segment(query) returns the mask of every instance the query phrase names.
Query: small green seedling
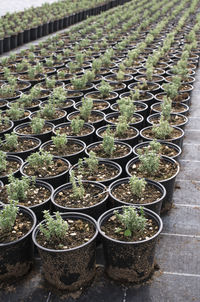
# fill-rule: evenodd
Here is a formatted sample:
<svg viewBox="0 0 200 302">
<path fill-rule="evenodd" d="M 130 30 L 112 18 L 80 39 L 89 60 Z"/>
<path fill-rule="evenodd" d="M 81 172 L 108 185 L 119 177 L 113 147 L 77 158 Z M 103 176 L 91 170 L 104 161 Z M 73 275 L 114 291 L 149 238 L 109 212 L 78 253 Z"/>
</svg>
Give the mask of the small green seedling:
<svg viewBox="0 0 200 302">
<path fill-rule="evenodd" d="M 112 91 L 112 87 L 108 84 L 110 83 L 108 83 L 103 80 L 100 84 L 100 87 L 99 85 L 98 89 L 103 99 L 104 98 L 105 98 L 109 96 L 110 91 Z"/>
<path fill-rule="evenodd" d="M 115 231 L 116 233 L 124 231 L 123 232 L 124 236 L 126 237 L 130 237 L 134 235 L 139 233 L 139 234 L 143 233 L 145 229 L 147 224 L 147 220 L 144 213 L 143 207 L 140 207 L 140 209 L 138 212 L 134 207 L 130 206 L 128 207 L 123 207 L 123 210 L 121 214 L 117 211 L 115 209 L 114 214 L 115 216 L 122 226 L 122 227 L 116 229 Z"/>
<path fill-rule="evenodd" d="M 140 198 L 142 197 L 144 191 L 146 186 L 146 182 L 144 178 L 139 178 L 134 175 L 130 179 L 129 184 L 132 194 Z"/>
<path fill-rule="evenodd" d="M 91 113 L 93 106 L 93 100 L 89 98 L 82 98 L 82 106 L 79 108 L 80 112 L 80 116 L 84 121 L 88 121 L 88 119 L 91 114 Z"/>
<path fill-rule="evenodd" d="M 60 241 L 64 240 L 64 239 L 69 228 L 67 221 L 63 220 L 59 212 L 56 212 L 55 214 L 55 218 L 53 218 L 50 214 L 48 210 L 44 210 L 43 212 L 44 214 L 45 222 L 44 224 L 40 224 L 40 228 L 39 226 L 40 231 L 44 236 L 47 242 L 48 241 L 50 243 L 56 243 Z M 61 243 L 60 246 L 61 247 L 62 247 Z"/>
<path fill-rule="evenodd" d="M 80 176 L 78 176 L 78 185 L 75 179 L 74 172 L 75 171 L 71 171 L 70 180 L 71 184 L 72 182 L 73 197 L 75 198 L 82 199 L 84 198 L 85 190 Z"/>
<path fill-rule="evenodd" d="M 31 128 L 33 133 L 36 134 L 41 134 L 41 133 L 43 129 L 45 124 L 45 120 L 41 118 L 36 116 L 36 117 L 33 118 L 31 122 Z"/>
<path fill-rule="evenodd" d="M 27 161 L 31 168 L 32 168 L 36 170 L 40 167 L 48 167 L 53 164 L 53 157 L 50 153 L 43 150 L 39 151 L 41 152 L 37 152 L 33 153 L 29 156 L 28 157 L 26 161 Z"/>
<path fill-rule="evenodd" d="M 84 124 L 84 120 L 83 120 L 78 117 L 74 118 L 76 119 L 72 119 L 71 123 L 71 127 L 73 134 L 77 135 L 80 134 L 80 133 L 83 128 Z"/>
<path fill-rule="evenodd" d="M 98 166 L 99 162 L 95 153 L 96 152 L 91 151 L 89 152 L 89 156 L 88 158 L 84 158 L 84 161 L 88 167 L 89 171 L 91 171 L 93 173 L 98 170 Z"/>
<path fill-rule="evenodd" d="M 170 136 L 173 131 L 173 127 L 171 126 L 170 125 L 168 121 L 163 119 L 165 118 L 161 115 L 160 124 L 158 125 L 153 125 L 152 130 L 153 133 L 157 139 L 161 139 L 163 140 L 167 138 L 169 136 Z"/>
<path fill-rule="evenodd" d="M 128 124 L 126 116 L 119 116 L 118 121 L 118 123 L 116 125 L 116 135 L 120 137 L 124 136 L 127 133 L 128 129 Z"/>
<path fill-rule="evenodd" d="M 16 220 L 17 215 L 19 211 L 19 209 L 17 206 L 17 202 L 15 201 L 10 201 L 9 204 L 5 205 L 3 209 L 0 212 L 0 228 L 1 232 L 7 234 L 5 233 L 11 232 Z"/>
<path fill-rule="evenodd" d="M 165 118 L 163 119 L 168 121 L 170 120 L 170 116 L 172 109 L 172 100 L 166 97 L 165 96 L 163 103 L 161 104 L 162 116 Z"/>
<path fill-rule="evenodd" d="M 9 199 L 12 200 L 14 200 L 20 202 L 26 200 L 27 195 L 29 187 L 32 186 L 30 185 L 35 183 L 35 177 L 31 178 L 26 176 L 23 176 L 20 180 L 19 178 L 15 178 L 13 175 L 9 175 L 9 178 L 8 176 L 9 183 L 6 187 Z"/>
<path fill-rule="evenodd" d="M 113 153 L 114 152 L 116 148 L 115 149 L 114 139 L 114 135 L 111 134 L 110 128 L 109 125 L 103 137 L 103 149 L 106 154 L 110 157 L 112 157 Z"/>
<path fill-rule="evenodd" d="M 160 156 L 154 151 L 149 152 L 149 150 L 145 150 L 144 154 L 139 154 L 139 158 L 140 162 L 139 169 L 141 172 L 144 172 L 151 176 L 151 175 L 155 175 L 159 168 L 160 162 Z M 139 149 L 138 152 L 139 153 Z"/>
<path fill-rule="evenodd" d="M 64 151 L 66 147 L 66 145 L 68 141 L 66 134 L 62 133 L 64 134 L 62 134 L 61 135 L 59 131 L 56 131 L 56 136 L 53 136 L 52 139 L 53 143 L 55 146 L 56 150 L 60 151 Z"/>
<path fill-rule="evenodd" d="M 18 135 L 13 132 L 9 134 L 5 134 L 5 142 L 4 144 L 7 150 L 11 151 L 16 150 L 18 143 Z"/>
<path fill-rule="evenodd" d="M 0 150 L 0 172 L 1 172 L 5 171 L 7 166 L 6 153 Z"/>
</svg>

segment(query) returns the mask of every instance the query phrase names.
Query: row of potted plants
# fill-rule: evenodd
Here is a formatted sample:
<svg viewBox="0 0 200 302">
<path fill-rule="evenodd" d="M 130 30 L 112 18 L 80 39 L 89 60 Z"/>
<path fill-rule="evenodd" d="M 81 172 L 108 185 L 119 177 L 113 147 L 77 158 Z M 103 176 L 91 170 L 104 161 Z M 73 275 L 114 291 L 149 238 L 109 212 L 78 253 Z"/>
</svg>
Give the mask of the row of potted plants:
<svg viewBox="0 0 200 302">
<path fill-rule="evenodd" d="M 7 13 L 0 18 L 0 54 L 1 54 L 29 42 L 41 37 L 57 31 L 84 20 L 89 16 L 96 15 L 111 8 L 129 1 L 130 0 L 115 0 L 107 1 L 93 0 L 92 2 L 87 0 L 70 2 L 62 0 L 64 1 L 56 2 L 56 1 L 51 4 L 45 3 L 38 7 L 32 7 L 23 11 L 12 13 Z"/>
<path fill-rule="evenodd" d="M 139 6 L 131 2 L 102 15 L 95 19 L 91 18 L 74 28 L 71 33 L 64 34 L 14 56 L 9 57 L 1 62 L 3 83 L 0 90 L 4 109 L 0 124 L 3 130 L 0 157 L 0 167 L 3 180 L 1 195 L 4 206 L 0 215 L 0 234 L 4 237 L 8 232 L 9 227 L 12 234 L 21 232 L 15 222 L 26 201 L 39 220 L 46 219 L 36 227 L 35 215 L 29 228 L 29 235 L 33 230 L 33 243 L 30 238 L 28 245 L 31 252 L 34 244 L 38 247 L 46 279 L 60 289 L 75 290 L 89 284 L 95 275 L 95 243 L 99 231 L 104 247 L 107 274 L 115 280 L 138 283 L 147 279 L 152 274 L 154 266 L 154 252 L 157 237 L 163 228 L 159 212 L 169 210 L 172 204 L 174 182 L 180 168 L 177 160 L 181 150 L 184 133 L 182 129 L 186 123 L 189 109 L 191 85 L 199 57 L 198 49 L 199 29 L 198 1 L 189 2 L 185 0 L 180 2 L 174 0 L 170 3 L 163 1 L 159 3 L 142 1 Z M 14 84 L 19 74 L 28 76 L 27 90 L 18 94 Z M 10 263 L 5 267 L 5 263 L 0 265 L 3 279 L 8 277 L 8 268 L 13 267 L 10 277 L 16 274 L 17 268 Z M 16 260 L 18 267 L 27 267 L 23 274 L 28 270 L 34 257 L 30 256 L 26 264 L 22 264 L 22 258 L 8 257 Z M 12 155 L 12 165 L 7 168 L 6 157 L 12 150 L 17 150 L 19 158 Z M 13 224 L 8 227 L 6 213 L 13 213 Z M 16 70 L 14 61 L 21 62 L 25 58 L 27 63 Z M 2 240 L 5 249 L 10 249 L 10 236 L 6 243 Z M 4 133 L 6 122 L 10 128 L 9 133 Z M 54 73 L 46 78 L 40 73 Z M 148 116 L 153 110 L 161 114 Z M 175 132 L 175 144 L 170 143 Z M 14 200 L 20 201 L 19 210 Z M 59 179 L 55 180 L 56 173 L 60 175 Z M 42 209 L 36 211 L 41 203 Z M 23 69 L 28 69 L 28 73 L 24 73 Z M 57 211 L 55 216 L 49 215 Z M 134 8 L 135 15 L 131 16 Z M 173 127 L 178 124 L 181 128 Z M 41 202 L 43 195 L 45 202 Z M 25 104 L 25 109 L 20 104 Z"/>
</svg>

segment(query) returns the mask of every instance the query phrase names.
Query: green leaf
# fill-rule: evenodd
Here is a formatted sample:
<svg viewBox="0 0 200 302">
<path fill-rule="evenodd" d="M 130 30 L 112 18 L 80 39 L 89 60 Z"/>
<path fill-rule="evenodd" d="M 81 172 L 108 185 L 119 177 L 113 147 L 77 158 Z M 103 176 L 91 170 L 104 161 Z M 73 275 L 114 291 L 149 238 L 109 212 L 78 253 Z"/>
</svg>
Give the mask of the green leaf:
<svg viewBox="0 0 200 302">
<path fill-rule="evenodd" d="M 129 237 L 133 234 L 131 232 L 129 229 L 125 230 L 124 235 L 124 236 Z"/>
</svg>

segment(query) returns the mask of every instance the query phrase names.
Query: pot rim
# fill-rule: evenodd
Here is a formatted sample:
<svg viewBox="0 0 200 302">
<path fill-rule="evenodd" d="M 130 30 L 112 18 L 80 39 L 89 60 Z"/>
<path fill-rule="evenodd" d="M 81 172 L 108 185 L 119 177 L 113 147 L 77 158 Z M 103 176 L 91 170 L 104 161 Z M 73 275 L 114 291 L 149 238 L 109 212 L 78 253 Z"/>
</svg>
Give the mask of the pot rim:
<svg viewBox="0 0 200 302">
<path fill-rule="evenodd" d="M 152 211 L 152 210 L 145 208 L 144 207 L 144 212 L 150 215 L 147 215 L 153 217 L 155 221 L 157 221 L 159 228 L 159 229 L 155 235 L 151 237 L 150 238 L 139 241 L 132 241 L 134 242 L 128 241 L 121 241 L 110 237 L 105 234 L 101 229 L 102 222 L 106 219 L 107 216 L 111 216 L 115 210 L 119 210 L 127 206 L 119 206 L 121 207 L 116 207 L 108 210 L 102 214 L 99 218 L 97 222 L 97 227 L 100 234 L 105 238 L 110 241 L 121 244 L 128 245 L 142 244 L 142 243 L 150 241 L 157 237 L 161 232 L 163 228 L 163 223 L 159 215 Z M 139 209 L 139 207 L 133 205 L 134 208 Z"/>
<path fill-rule="evenodd" d="M 28 215 L 31 216 L 32 216 L 33 223 L 31 229 L 22 237 L 21 237 L 18 239 L 14 241 L 5 243 L 0 243 L 0 247 L 3 247 L 12 245 L 16 243 L 18 243 L 27 237 L 28 237 L 28 235 L 32 232 L 33 232 L 34 229 L 36 225 L 37 221 L 37 219 L 35 213 L 29 208 L 24 206 L 18 205 L 17 205 L 20 209 L 27 213 L 28 211 Z M 2 206 L 5 204 L 3 204 L 1 205 L 0 206 L 4 207 Z"/>
<path fill-rule="evenodd" d="M 32 236 L 33 243 L 40 249 L 47 252 L 62 253 L 70 252 L 84 247 L 90 243 L 97 237 L 98 233 L 97 223 L 95 219 L 92 217 L 84 213 L 78 212 L 66 212 L 64 213 L 60 213 L 62 217 L 62 215 L 71 217 L 76 216 L 80 218 L 84 218 L 92 223 L 95 228 L 95 233 L 93 237 L 88 241 L 76 247 L 69 249 L 57 250 L 53 249 L 49 249 L 42 246 L 37 242 L 36 238 L 39 231 L 39 226 L 46 221 L 45 220 L 45 219 L 40 222 L 35 228 L 33 231 Z M 54 217 L 56 216 L 54 215 L 50 215 Z"/>
</svg>

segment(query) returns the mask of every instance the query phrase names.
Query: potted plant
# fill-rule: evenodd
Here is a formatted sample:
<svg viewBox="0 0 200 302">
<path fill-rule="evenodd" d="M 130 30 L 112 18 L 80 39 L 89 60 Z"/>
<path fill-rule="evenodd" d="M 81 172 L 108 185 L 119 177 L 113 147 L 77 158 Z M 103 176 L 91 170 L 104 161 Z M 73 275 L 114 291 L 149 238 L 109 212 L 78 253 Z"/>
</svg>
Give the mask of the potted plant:
<svg viewBox="0 0 200 302">
<path fill-rule="evenodd" d="M 4 141 L 0 141 L 0 150 L 4 151 L 5 152 L 9 155 L 14 155 L 18 156 L 24 160 L 25 160 L 27 156 L 28 156 L 32 153 L 38 150 L 41 144 L 41 141 L 37 138 L 27 136 L 27 137 L 18 136 L 16 133 L 12 132 L 11 134 L 5 134 L 5 139 Z"/>
<path fill-rule="evenodd" d="M 66 213 L 60 214 L 57 211 L 54 216 L 50 216 L 49 212 L 45 210 L 44 214 L 45 220 L 40 223 L 35 229 L 33 235 L 33 242 L 37 247 L 41 258 L 45 279 L 56 288 L 70 291 L 74 291 L 86 286 L 91 282 L 95 275 L 95 268 L 96 238 L 98 233 L 95 220 L 91 217 L 82 213 Z"/>
<path fill-rule="evenodd" d="M 53 186 L 55 188 L 68 181 L 68 174 L 70 166 L 70 163 L 66 159 L 58 157 L 54 157 L 50 153 L 43 150 L 39 151 L 41 152 L 36 152 L 32 154 L 27 158 L 25 163 L 22 166 L 20 170 L 22 175 L 27 176 L 34 176 L 39 180 L 43 180 L 47 182 Z"/>
<path fill-rule="evenodd" d="M 22 167 L 23 162 L 24 161 L 20 158 L 16 156 L 10 155 L 6 155 L 6 153 L 0 150 L 0 170 L 1 176 L 0 174 L 0 179 L 5 185 L 8 181 L 8 175 L 11 174 L 16 175 L 14 176 L 18 177 L 21 175 L 20 170 L 21 165 Z"/>
<path fill-rule="evenodd" d="M 17 202 L 9 200 L 9 204 L 0 207 L 1 208 L 0 213 L 0 280 L 3 281 L 9 279 L 15 279 L 21 277 L 27 273 L 30 269 L 33 263 L 33 244 L 31 236 L 36 224 L 36 219 L 35 215 L 31 210 L 21 206 L 17 206 Z"/>
<path fill-rule="evenodd" d="M 37 117 L 33 117 L 30 123 L 24 123 L 19 125 L 14 128 L 14 132 L 18 134 L 16 135 L 23 136 L 30 136 L 35 137 L 41 140 L 41 142 L 44 142 L 51 139 L 53 128 L 54 130 L 54 126 L 53 124 L 49 122 L 45 122 L 45 120 L 41 118 Z"/>
<path fill-rule="evenodd" d="M 134 175 L 130 177 L 120 179 L 115 181 L 109 186 L 110 202 L 111 206 L 114 207 L 125 205 L 144 206 L 142 207 L 148 208 L 153 211 L 160 215 L 161 205 L 162 207 L 162 202 L 166 194 L 166 190 L 165 190 L 164 186 L 157 182 L 148 179 L 140 178 Z"/>
<path fill-rule="evenodd" d="M 46 142 L 41 145 L 40 149 L 42 150 L 42 149 L 49 152 L 53 155 L 55 156 L 59 156 L 66 159 L 70 161 L 71 164 L 75 164 L 78 160 L 79 158 L 83 157 L 86 146 L 87 145 L 83 142 L 79 140 L 70 138 L 67 138 L 66 134 L 62 133 L 61 135 L 59 130 L 57 130 L 55 136 L 52 136 L 52 140 Z"/>
<path fill-rule="evenodd" d="M 147 149 L 137 157 L 129 161 L 126 166 L 126 171 L 129 176 L 133 176 L 134 175 L 138 177 L 145 178 L 156 181 L 160 182 L 164 186 L 166 190 L 166 195 L 164 199 L 162 205 L 161 212 L 164 212 L 170 209 L 172 205 L 175 180 L 176 177 L 179 172 L 180 168 L 178 162 L 171 158 L 164 156 L 160 156 L 155 150 L 154 148 L 151 152 Z"/>
<path fill-rule="evenodd" d="M 83 120 L 78 117 L 73 119 L 71 120 L 73 121 L 69 122 L 60 124 L 56 126 L 55 127 L 53 131 L 54 135 L 58 129 L 61 132 L 59 133 L 64 133 L 68 136 L 66 137 L 72 138 L 79 139 L 86 143 L 86 145 L 90 144 L 93 140 L 95 130 L 94 126 L 88 123 L 85 123 L 84 120 Z"/>
<path fill-rule="evenodd" d="M 96 155 L 93 151 L 89 151 L 89 157 L 87 158 L 79 159 L 77 164 L 71 167 L 70 172 L 69 170 L 70 176 L 72 172 L 74 173 L 76 178 L 81 176 L 81 179 L 91 181 L 95 181 L 103 184 L 107 186 L 115 180 L 119 178 L 122 172 L 122 169 L 119 164 L 116 163 L 112 161 L 106 160 L 99 160 Z"/>
<path fill-rule="evenodd" d="M 155 247 L 158 236 L 162 230 L 163 225 L 162 221 L 158 215 L 152 211 L 141 207 L 137 208 L 132 206 L 124 206 L 111 209 L 102 214 L 98 220 L 98 229 L 102 239 L 105 261 L 105 270 L 109 277 L 117 281 L 124 282 L 139 283 L 148 279 L 154 270 Z"/>
<path fill-rule="evenodd" d="M 35 214 L 38 221 L 41 221 L 43 218 L 43 211 L 49 209 L 50 207 L 51 194 L 53 193 L 53 189 L 51 185 L 45 182 L 37 180 L 33 176 L 32 178 L 24 176 L 20 179 L 16 178 L 12 175 L 8 176 L 9 183 L 2 188 L 1 193 L 1 202 L 4 204 L 8 204 L 10 199 L 11 200 L 17 201 L 18 205 L 27 207 L 32 210 Z"/>
<path fill-rule="evenodd" d="M 74 171 L 71 171 L 70 178 L 70 183 L 65 184 L 57 188 L 52 196 L 52 201 L 53 207 L 61 213 L 66 212 L 79 212 L 87 214 L 91 216 L 96 219 L 106 210 L 108 199 L 108 195 L 107 188 L 103 184 L 96 182 L 81 179 L 81 176 L 78 176 L 75 180 Z"/>
</svg>

